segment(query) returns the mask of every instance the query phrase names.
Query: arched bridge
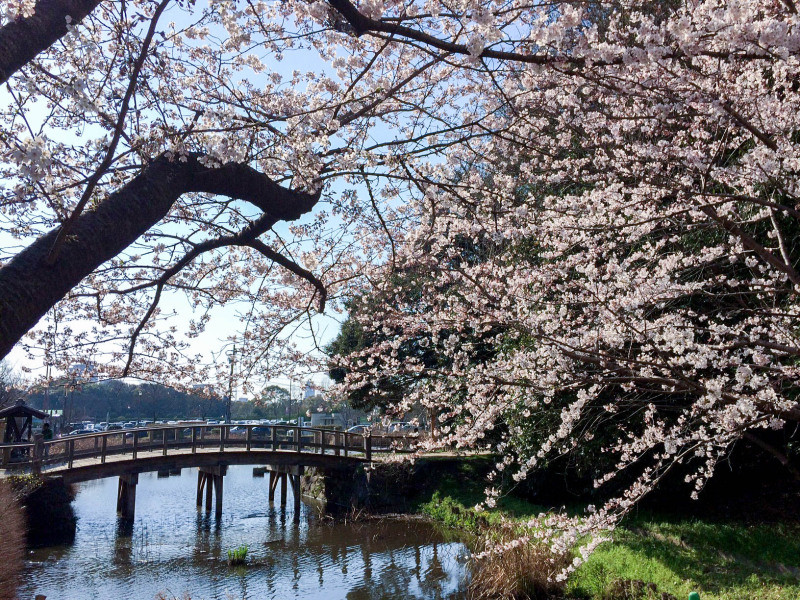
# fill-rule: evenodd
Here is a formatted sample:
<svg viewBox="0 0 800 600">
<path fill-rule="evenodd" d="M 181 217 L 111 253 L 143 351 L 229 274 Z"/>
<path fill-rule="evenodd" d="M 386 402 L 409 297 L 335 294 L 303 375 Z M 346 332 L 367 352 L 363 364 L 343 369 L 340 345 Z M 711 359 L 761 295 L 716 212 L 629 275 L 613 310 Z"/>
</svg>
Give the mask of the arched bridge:
<svg viewBox="0 0 800 600">
<path fill-rule="evenodd" d="M 223 478 L 229 465 L 265 465 L 270 474 L 269 499 L 273 500 L 276 487 L 280 482 L 282 505 L 286 503 L 287 479 L 292 482 L 295 506 L 295 519 L 299 519 L 300 481 L 304 467 L 329 467 L 344 463 L 372 462 L 374 452 L 413 450 L 413 438 L 383 436 L 286 425 L 180 424 L 172 426 L 157 426 L 68 436 L 49 441 L 38 439 L 32 443 L 1 444 L 3 476 L 26 471 L 59 477 L 70 483 L 115 476 L 119 477 L 117 511 L 122 518 L 133 519 L 138 473 L 198 467 L 197 507 L 201 507 L 205 495 L 205 509 L 210 512 L 214 495 L 217 515 L 222 511 Z"/>
</svg>

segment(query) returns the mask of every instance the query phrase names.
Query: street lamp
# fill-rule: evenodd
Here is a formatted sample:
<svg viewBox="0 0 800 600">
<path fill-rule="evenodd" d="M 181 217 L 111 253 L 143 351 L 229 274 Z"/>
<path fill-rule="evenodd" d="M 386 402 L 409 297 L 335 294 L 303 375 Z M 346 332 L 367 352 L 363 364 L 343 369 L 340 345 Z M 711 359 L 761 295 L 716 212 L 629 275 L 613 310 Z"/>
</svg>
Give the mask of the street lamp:
<svg viewBox="0 0 800 600">
<path fill-rule="evenodd" d="M 231 424 L 231 410 L 233 391 L 234 372 L 236 356 L 237 352 L 235 344 L 232 350 L 226 353 L 230 364 L 229 387 L 229 391 L 226 406 L 226 422 Z"/>
</svg>

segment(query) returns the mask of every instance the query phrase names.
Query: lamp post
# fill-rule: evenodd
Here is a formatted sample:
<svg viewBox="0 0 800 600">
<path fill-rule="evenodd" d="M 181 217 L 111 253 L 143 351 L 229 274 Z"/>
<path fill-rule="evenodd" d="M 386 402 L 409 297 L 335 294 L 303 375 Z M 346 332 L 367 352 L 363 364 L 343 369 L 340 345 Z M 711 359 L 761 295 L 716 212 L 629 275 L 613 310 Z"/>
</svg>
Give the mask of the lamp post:
<svg viewBox="0 0 800 600">
<path fill-rule="evenodd" d="M 225 353 L 228 357 L 230 365 L 229 386 L 229 391 L 226 406 L 226 422 L 231 424 L 231 410 L 233 391 L 234 371 L 236 354 L 237 352 L 235 344 L 231 352 Z"/>
<path fill-rule="evenodd" d="M 74 392 L 78 385 L 78 380 L 76 375 L 72 374 L 69 380 L 65 385 L 64 390 L 64 401 L 66 417 L 66 422 L 67 428 L 71 430 L 70 425 L 71 422 L 74 417 Z"/>
</svg>

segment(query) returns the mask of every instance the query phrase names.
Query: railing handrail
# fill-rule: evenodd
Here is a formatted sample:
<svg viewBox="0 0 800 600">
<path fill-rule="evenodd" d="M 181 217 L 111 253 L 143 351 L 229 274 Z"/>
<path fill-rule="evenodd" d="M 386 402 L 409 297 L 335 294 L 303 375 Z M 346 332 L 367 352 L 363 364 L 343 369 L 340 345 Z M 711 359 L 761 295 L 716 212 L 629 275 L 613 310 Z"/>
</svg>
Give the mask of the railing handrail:
<svg viewBox="0 0 800 600">
<path fill-rule="evenodd" d="M 131 454 L 135 461 L 137 454 L 150 450 L 161 449 L 166 456 L 169 448 L 192 448 L 192 453 L 213 445 L 219 445 L 220 452 L 224 453 L 227 445 L 232 450 L 244 445 L 249 453 L 255 445 L 269 446 L 271 451 L 299 452 L 305 454 L 325 454 L 329 451 L 347 458 L 350 452 L 363 453 L 367 460 L 371 460 L 374 443 L 380 440 L 390 440 L 394 443 L 400 440 L 415 440 L 416 436 L 395 436 L 373 435 L 371 431 L 359 432 L 349 432 L 326 428 L 284 424 L 185 423 L 172 425 L 161 424 L 64 436 L 46 441 L 40 439 L 26 442 L 0 444 L 4 467 L 11 450 L 25 449 L 30 458 L 13 462 L 14 466 L 39 466 L 64 461 L 71 467 L 74 459 L 99 458 L 103 464 L 107 455 Z M 110 446 L 108 438 L 121 435 L 121 444 Z M 51 454 L 52 447 L 60 445 L 64 447 L 63 455 Z M 253 429 L 263 429 L 267 435 L 263 438 L 253 436 Z M 94 445 L 76 449 L 76 442 L 84 443 L 94 439 Z M 203 431 L 219 430 L 219 436 L 206 436 Z M 141 442 L 140 438 L 150 434 L 150 441 Z M 184 437 L 187 430 L 192 431 L 190 440 Z M 132 434 L 134 439 L 130 444 L 125 438 Z M 282 448 L 290 439 L 292 448 Z M 167 433 L 176 432 L 171 441 Z M 233 429 L 241 430 L 231 435 Z M 154 443 L 158 437 L 158 446 Z"/>
<path fill-rule="evenodd" d="M 250 424 L 235 424 L 231 423 L 221 424 L 198 424 L 189 423 L 180 425 L 164 425 L 148 426 L 100 431 L 74 435 L 66 434 L 47 442 L 55 442 L 67 439 L 81 439 L 126 434 L 134 431 L 138 432 L 172 430 L 182 430 L 194 428 L 215 429 L 220 427 L 230 429 L 239 427 L 246 428 L 272 428 L 313 432 L 336 433 L 345 434 L 349 436 L 364 436 L 381 437 L 366 433 L 349 432 L 321 427 L 315 427 L 292 425 Z M 20 442 L 10 444 L 0 443 L 0 447 L 10 447 L 16 445 L 30 445 L 34 442 Z"/>
<path fill-rule="evenodd" d="M 347 436 L 381 438 L 416 439 L 416 436 L 400 434 L 364 432 L 365 433 L 343 431 L 321 427 L 275 424 L 243 424 L 227 423 L 223 424 L 193 423 L 170 425 L 162 424 L 151 426 L 147 426 L 91 432 L 82 434 L 66 435 L 46 441 L 46 443 L 60 441 L 66 439 L 84 439 L 125 434 L 135 431 L 140 432 L 170 430 L 183 430 L 192 428 L 215 429 L 221 427 L 231 429 L 240 427 L 249 429 L 256 428 L 273 428 L 291 430 L 299 430 L 303 432 L 319 432 L 331 434 L 337 433 Z M 0 448 L 7 447 L 32 445 L 33 441 L 29 442 L 0 443 Z"/>
</svg>

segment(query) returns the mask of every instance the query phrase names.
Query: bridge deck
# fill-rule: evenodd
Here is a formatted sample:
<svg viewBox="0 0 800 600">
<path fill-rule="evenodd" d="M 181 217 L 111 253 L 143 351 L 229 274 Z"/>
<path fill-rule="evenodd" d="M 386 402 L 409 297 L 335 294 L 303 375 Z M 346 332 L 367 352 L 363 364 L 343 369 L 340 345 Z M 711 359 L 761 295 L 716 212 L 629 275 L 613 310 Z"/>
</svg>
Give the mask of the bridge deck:
<svg viewBox="0 0 800 600">
<path fill-rule="evenodd" d="M 412 449 L 409 438 L 391 438 L 292 426 L 230 425 L 192 425 L 155 427 L 72 436 L 46 442 L 39 440 L 33 443 L 0 445 L 5 471 L 0 473 L 0 477 L 27 471 L 62 477 L 69 481 L 81 481 L 124 474 L 180 468 L 238 464 L 305 466 L 332 466 L 338 463 L 371 461 L 373 449 L 377 451 L 393 448 L 405 451 Z"/>
</svg>

